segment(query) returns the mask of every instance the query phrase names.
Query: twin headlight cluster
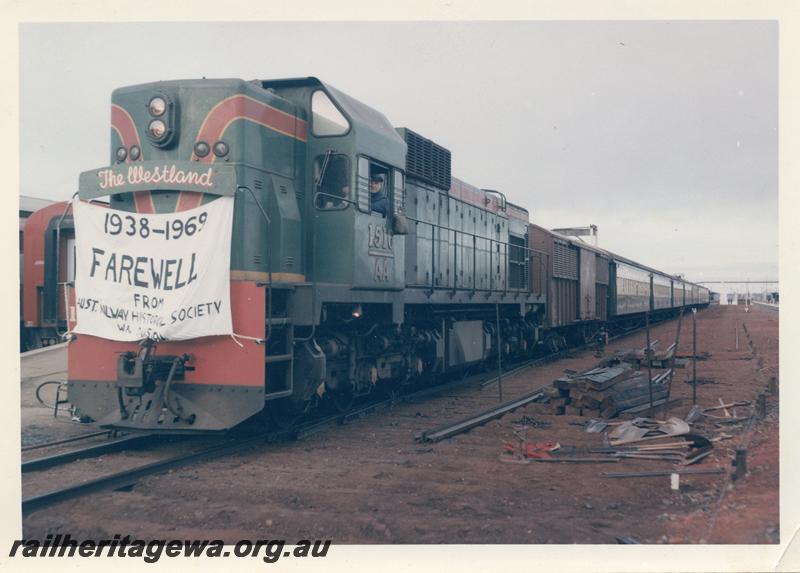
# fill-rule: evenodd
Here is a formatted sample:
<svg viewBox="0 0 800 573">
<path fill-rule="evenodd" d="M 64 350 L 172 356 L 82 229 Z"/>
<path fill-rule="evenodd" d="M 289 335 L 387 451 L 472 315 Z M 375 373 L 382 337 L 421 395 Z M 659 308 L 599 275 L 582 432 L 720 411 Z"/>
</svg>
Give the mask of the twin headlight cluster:
<svg viewBox="0 0 800 573">
<path fill-rule="evenodd" d="M 228 144 L 221 140 L 217 142 L 211 147 L 204 141 L 199 141 L 195 143 L 193 151 L 198 158 L 202 158 L 207 156 L 213 151 L 214 155 L 221 158 L 227 155 L 229 150 Z"/>
<path fill-rule="evenodd" d="M 147 107 L 148 112 L 151 118 L 147 126 L 147 135 L 154 146 L 164 148 L 170 145 L 173 141 L 177 133 L 175 106 L 174 102 L 171 97 L 166 94 L 161 93 L 150 98 Z"/>
<path fill-rule="evenodd" d="M 160 148 L 166 148 L 174 141 L 177 134 L 176 106 L 172 98 L 167 93 L 160 93 L 150 98 L 147 105 L 147 109 L 150 117 L 146 132 L 148 137 L 153 145 Z M 225 157 L 229 151 L 229 145 L 224 141 L 220 140 L 211 145 L 203 140 L 195 143 L 193 150 L 196 157 L 201 158 L 206 157 L 211 153 L 220 158 Z M 129 158 L 133 161 L 140 159 L 142 154 L 141 148 L 137 145 L 132 145 L 129 150 L 123 146 L 116 149 L 116 161 L 122 163 Z"/>
<path fill-rule="evenodd" d="M 135 144 L 130 147 L 130 151 L 123 146 L 116 149 L 116 160 L 120 163 L 125 162 L 129 155 L 132 161 L 137 161 L 141 156 L 141 148 Z"/>
</svg>

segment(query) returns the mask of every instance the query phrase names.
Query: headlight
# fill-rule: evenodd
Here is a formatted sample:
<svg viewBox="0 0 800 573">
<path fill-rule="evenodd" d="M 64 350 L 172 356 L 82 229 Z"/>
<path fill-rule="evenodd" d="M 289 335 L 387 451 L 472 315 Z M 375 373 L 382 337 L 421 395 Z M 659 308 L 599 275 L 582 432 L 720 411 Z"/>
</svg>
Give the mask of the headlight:
<svg viewBox="0 0 800 573">
<path fill-rule="evenodd" d="M 194 146 L 194 152 L 197 157 L 202 158 L 208 155 L 210 151 L 209 145 L 204 141 L 198 141 Z"/>
<path fill-rule="evenodd" d="M 226 155 L 229 151 L 228 144 L 223 141 L 219 141 L 214 144 L 213 150 L 214 154 L 218 157 L 222 157 Z"/>
<path fill-rule="evenodd" d="M 166 125 L 162 120 L 157 119 L 152 121 L 151 121 L 148 127 L 148 132 L 151 137 L 157 140 L 163 138 L 166 133 L 167 129 Z"/>
<path fill-rule="evenodd" d="M 155 117 L 159 117 L 163 115 L 167 108 L 167 104 L 164 98 L 157 96 L 151 99 L 148 105 L 148 108 L 151 115 Z"/>
<path fill-rule="evenodd" d="M 126 160 L 128 153 L 125 147 L 119 147 L 116 151 L 116 158 L 119 163 L 123 162 Z"/>
</svg>

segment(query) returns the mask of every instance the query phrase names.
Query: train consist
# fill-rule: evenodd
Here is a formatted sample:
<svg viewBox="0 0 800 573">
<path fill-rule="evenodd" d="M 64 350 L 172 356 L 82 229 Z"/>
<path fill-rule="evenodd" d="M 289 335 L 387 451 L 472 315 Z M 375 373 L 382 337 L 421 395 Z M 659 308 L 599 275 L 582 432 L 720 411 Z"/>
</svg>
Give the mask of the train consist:
<svg viewBox="0 0 800 573">
<path fill-rule="evenodd" d="M 53 205 L 31 217 L 25 243 L 25 324 L 69 331 L 69 400 L 102 426 L 169 432 L 226 430 L 258 415 L 268 420 L 290 417 L 326 400 L 345 410 L 355 398 L 382 387 L 431 382 L 442 374 L 502 356 L 503 360 L 556 349 L 573 340 L 587 341 L 609 325 L 640 321 L 646 312 L 664 315 L 710 303 L 708 289 L 533 225 L 526 209 L 509 203 L 501 192 L 473 186 L 450 176 L 450 151 L 409 129 L 395 129 L 384 115 L 313 77 L 269 81 L 203 80 L 161 82 L 117 89 L 112 96 L 111 165 L 81 174 L 78 202 Z M 220 278 L 225 283 L 205 299 L 186 295 L 176 307 L 160 313 L 176 293 L 198 293 Z M 213 330 L 185 330 L 191 322 L 213 324 Z M 168 255 L 181 241 L 189 248 L 185 255 Z M 224 270 L 211 272 L 212 265 L 224 254 Z M 77 265 L 73 253 L 77 218 Z M 114 284 L 105 296 L 102 281 Z"/>
</svg>

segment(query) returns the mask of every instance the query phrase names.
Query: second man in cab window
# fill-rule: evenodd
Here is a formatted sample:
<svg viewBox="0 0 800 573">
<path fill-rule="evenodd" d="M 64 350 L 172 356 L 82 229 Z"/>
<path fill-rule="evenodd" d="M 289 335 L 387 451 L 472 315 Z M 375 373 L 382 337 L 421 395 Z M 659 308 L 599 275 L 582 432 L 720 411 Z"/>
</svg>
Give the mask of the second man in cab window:
<svg viewBox="0 0 800 573">
<path fill-rule="evenodd" d="M 384 184 L 384 177 L 381 175 L 373 175 L 370 179 L 370 201 L 371 211 L 377 212 L 386 217 L 388 211 L 389 203 Z"/>
</svg>

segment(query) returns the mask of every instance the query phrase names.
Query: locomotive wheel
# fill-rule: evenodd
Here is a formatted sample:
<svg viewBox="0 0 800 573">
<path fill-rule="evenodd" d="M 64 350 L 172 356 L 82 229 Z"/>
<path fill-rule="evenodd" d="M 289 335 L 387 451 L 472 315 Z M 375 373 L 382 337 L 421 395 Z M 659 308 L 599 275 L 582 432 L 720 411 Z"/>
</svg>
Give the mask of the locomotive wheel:
<svg viewBox="0 0 800 573">
<path fill-rule="evenodd" d="M 286 431 L 294 429 L 299 423 L 303 416 L 304 412 L 295 403 L 288 399 L 277 399 L 269 402 L 267 406 L 267 416 L 269 421 L 274 427 L 280 431 Z"/>
<path fill-rule="evenodd" d="M 351 410 L 355 401 L 355 396 L 351 390 L 347 389 L 348 390 L 339 390 L 331 391 L 330 394 L 333 405 L 337 412 L 341 413 L 345 413 Z"/>
</svg>

